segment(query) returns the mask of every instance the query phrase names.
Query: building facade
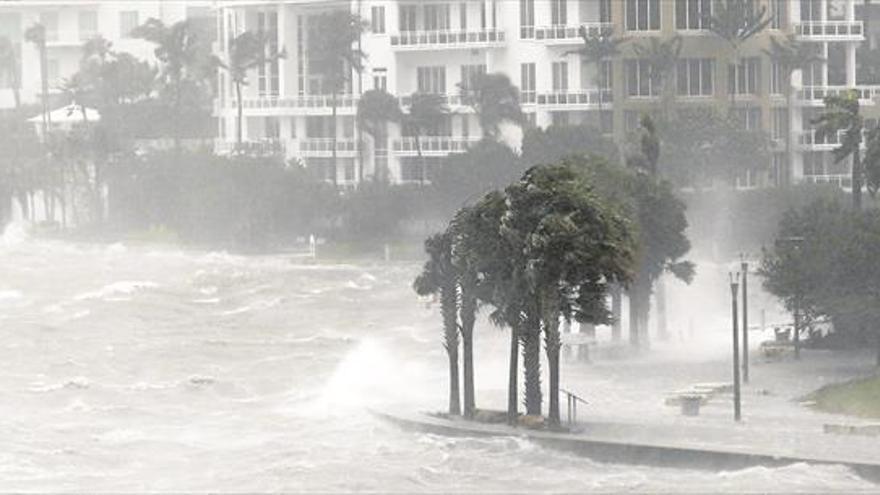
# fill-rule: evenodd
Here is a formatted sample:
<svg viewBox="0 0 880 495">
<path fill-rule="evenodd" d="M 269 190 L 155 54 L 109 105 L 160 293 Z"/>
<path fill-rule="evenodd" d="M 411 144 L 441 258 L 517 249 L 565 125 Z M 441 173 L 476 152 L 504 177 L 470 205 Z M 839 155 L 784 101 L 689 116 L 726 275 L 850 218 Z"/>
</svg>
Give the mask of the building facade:
<svg viewBox="0 0 880 495">
<path fill-rule="evenodd" d="M 47 77 L 50 93 L 57 95 L 60 82 L 78 72 L 84 42 L 99 35 L 111 42 L 114 50 L 130 53 L 141 59 L 155 62 L 152 43 L 131 37 L 131 31 L 152 17 L 169 24 L 185 19 L 207 22 L 213 35 L 215 12 L 212 0 L 171 1 L 167 0 L 116 0 L 112 1 L 94 0 L 0 0 L 0 36 L 10 39 L 17 55 L 21 100 L 23 104 L 36 104 L 40 101 L 41 85 L 40 54 L 36 45 L 25 40 L 25 30 L 37 23 L 44 25 L 47 42 Z M 0 74 L 0 108 L 12 108 L 15 102 L 11 76 L 7 70 Z"/>
<path fill-rule="evenodd" d="M 707 29 L 714 0 L 354 0 L 348 1 L 316 0 L 259 1 L 221 0 L 218 4 L 219 48 L 226 47 L 232 38 L 248 29 L 269 32 L 288 57 L 259 69 L 245 89 L 243 129 L 248 145 L 283 151 L 287 157 L 324 170 L 332 164 L 331 98 L 321 91 L 320 77 L 310 71 L 309 28 L 315 16 L 333 9 L 351 9 L 370 26 L 358 43 L 367 55 L 364 71 L 352 74 L 350 89 L 338 101 L 336 176 L 341 184 L 352 184 L 385 168 L 395 182 L 422 182 L 443 156 L 464 151 L 482 137 L 474 112 L 461 102 L 460 89 L 477 72 L 503 72 L 520 88 L 522 107 L 531 122 L 538 125 L 587 123 L 621 141 L 638 124 L 639 114 L 659 107 L 661 92 L 652 85 L 647 66 L 632 47 L 653 38 L 683 37 L 683 46 L 671 80 L 675 108 L 727 107 L 734 92 L 736 113 L 745 127 L 766 130 L 773 143 L 772 164 L 757 164 L 738 179 L 739 187 L 757 187 L 782 182 L 781 174 L 789 174 L 792 181 L 849 185 L 848 163 L 834 164 L 830 153 L 837 139 L 817 140 L 809 121 L 821 111 L 824 96 L 848 89 L 858 89 L 866 113 L 871 114 L 879 87 L 858 79 L 858 47 L 866 40 L 864 16 L 871 16 L 861 0 L 753 0 L 756 8 L 766 7 L 772 21 L 766 30 L 744 44 L 735 64 L 728 44 Z M 413 138 L 393 125 L 387 143 L 377 143 L 357 132 L 356 111 L 359 95 L 378 87 L 399 97 L 404 111 L 413 92 L 440 93 L 452 112 L 422 143 L 423 153 L 429 164 L 425 178 Z M 793 107 L 785 96 L 787 80 L 766 53 L 771 38 L 791 35 L 812 46 L 821 59 L 791 77 Z M 582 26 L 591 32 L 611 31 L 628 40 L 620 54 L 597 67 L 571 52 L 583 44 L 577 33 Z M 235 140 L 236 100 L 228 79 L 221 74 L 217 111 L 220 141 L 217 148 L 229 150 Z M 793 144 L 793 163 L 786 165 L 785 138 L 790 132 Z"/>
</svg>

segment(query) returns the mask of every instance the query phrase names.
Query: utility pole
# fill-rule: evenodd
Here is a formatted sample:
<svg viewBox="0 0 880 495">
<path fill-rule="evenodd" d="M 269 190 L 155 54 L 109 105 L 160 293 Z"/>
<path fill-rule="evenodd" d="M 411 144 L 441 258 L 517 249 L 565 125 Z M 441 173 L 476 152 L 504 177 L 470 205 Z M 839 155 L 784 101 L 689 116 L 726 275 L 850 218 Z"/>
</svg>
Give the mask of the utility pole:
<svg viewBox="0 0 880 495">
<path fill-rule="evenodd" d="M 743 339 L 742 348 L 743 352 L 742 357 L 742 375 L 743 383 L 749 384 L 749 348 L 748 333 L 749 329 L 748 316 L 748 276 L 749 264 L 743 256 L 741 264 L 742 274 L 742 335 Z"/>
<path fill-rule="evenodd" d="M 741 418 L 740 376 L 739 357 L 739 342 L 738 321 L 739 317 L 737 305 L 737 298 L 739 286 L 739 275 L 737 272 L 736 276 L 730 273 L 730 281 L 732 300 L 733 358 L 734 416 L 735 421 L 739 422 Z"/>
</svg>

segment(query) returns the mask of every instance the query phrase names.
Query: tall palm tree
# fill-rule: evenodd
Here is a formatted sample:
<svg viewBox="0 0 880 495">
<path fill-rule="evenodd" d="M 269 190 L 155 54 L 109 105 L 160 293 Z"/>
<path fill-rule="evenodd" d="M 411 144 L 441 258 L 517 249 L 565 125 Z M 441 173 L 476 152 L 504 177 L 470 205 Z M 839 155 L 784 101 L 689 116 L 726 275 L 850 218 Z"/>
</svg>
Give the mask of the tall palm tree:
<svg viewBox="0 0 880 495">
<path fill-rule="evenodd" d="M 370 135 L 373 141 L 374 151 L 387 150 L 388 123 L 400 123 L 403 117 L 399 99 L 382 89 L 372 89 L 364 93 L 358 102 L 357 111 L 357 117 L 358 127 Z M 386 166 L 374 171 L 379 180 L 384 181 L 388 180 L 388 171 Z"/>
<path fill-rule="evenodd" d="M 505 122 L 520 125 L 525 121 L 520 104 L 519 91 L 511 82 L 508 76 L 502 73 L 479 73 L 472 80 L 462 83 L 460 87 L 464 102 L 473 109 L 477 116 L 479 124 L 485 137 L 496 140 L 500 131 L 500 125 Z"/>
<path fill-rule="evenodd" d="M 48 66 L 46 40 L 46 28 L 41 24 L 35 23 L 25 31 L 24 36 L 25 40 L 35 45 L 38 49 L 40 60 L 41 88 L 42 128 L 44 139 L 48 134 L 48 128 L 50 123 L 48 95 L 49 90 L 48 83 Z"/>
<path fill-rule="evenodd" d="M 229 41 L 227 62 L 219 61 L 219 66 L 229 72 L 231 82 L 235 86 L 237 111 L 236 132 L 236 147 L 240 153 L 242 144 L 243 109 L 242 88 L 249 84 L 248 73 L 252 70 L 286 57 L 284 49 L 275 53 L 270 53 L 268 48 L 269 40 L 265 34 L 250 31 L 246 31 Z"/>
<path fill-rule="evenodd" d="M 215 72 L 217 60 L 211 55 L 208 41 L 199 37 L 200 30 L 187 20 L 177 22 L 169 26 L 157 19 L 151 18 L 142 25 L 134 29 L 131 33 L 133 37 L 143 39 L 155 45 L 154 54 L 160 64 L 158 79 L 161 88 L 168 93 L 169 105 L 172 116 L 172 131 L 175 149 L 180 150 L 184 104 L 192 104 L 188 95 L 196 96 L 199 92 L 198 88 L 207 87 L 206 83 Z M 193 91 L 185 96 L 188 90 Z"/>
<path fill-rule="evenodd" d="M 783 39 L 772 37 L 770 48 L 763 51 L 778 67 L 784 88 L 788 118 L 786 125 L 785 147 L 786 151 L 786 164 L 782 179 L 783 185 L 790 183 L 793 166 L 793 145 L 791 123 L 791 113 L 794 108 L 794 94 L 791 79 L 795 71 L 800 70 L 812 63 L 824 60 L 817 54 L 813 45 L 808 44 L 797 41 L 793 34 Z"/>
<path fill-rule="evenodd" d="M 676 35 L 669 38 L 663 39 L 652 37 L 645 43 L 640 43 L 633 46 L 634 53 L 641 59 L 647 61 L 649 69 L 649 77 L 653 87 L 660 90 L 663 100 L 664 115 L 668 118 L 668 106 L 675 92 L 672 84 L 668 84 L 676 70 L 683 44 L 682 36 Z"/>
<path fill-rule="evenodd" d="M 359 41 L 368 26 L 361 17 L 346 10 L 335 10 L 317 16 L 310 29 L 308 38 L 310 63 L 311 68 L 314 73 L 321 76 L 325 93 L 329 91 L 331 98 L 331 138 L 332 142 L 331 179 L 337 185 L 337 135 L 338 97 L 345 89 L 347 84 L 352 81 L 352 71 L 359 73 L 363 71 L 363 67 L 366 55 L 359 47 Z"/>
<path fill-rule="evenodd" d="M 448 410 L 450 415 L 461 415 L 458 351 L 459 343 L 459 327 L 457 319 L 458 303 L 458 279 L 452 258 L 452 237 L 447 231 L 429 237 L 425 242 L 425 250 L 428 256 L 422 272 L 414 281 L 413 288 L 421 296 L 436 294 L 440 297 L 444 331 L 444 346 L 447 353 L 449 364 L 449 406 Z"/>
<path fill-rule="evenodd" d="M 412 94 L 410 107 L 408 113 L 404 115 L 404 124 L 414 138 L 420 166 L 420 184 L 424 185 L 426 179 L 427 167 L 422 148 L 421 138 L 427 130 L 438 128 L 449 111 L 442 95 L 431 93 L 416 93 Z"/>
<path fill-rule="evenodd" d="M 731 52 L 731 61 L 728 65 L 728 69 L 738 66 L 740 49 L 749 40 L 767 28 L 773 19 L 767 13 L 767 6 L 758 6 L 751 0 L 715 0 L 713 6 L 709 24 L 709 30 L 728 44 Z M 730 97 L 730 113 L 734 109 L 736 98 L 735 89 L 729 87 Z"/>
<path fill-rule="evenodd" d="M 816 131 L 816 140 L 823 140 L 831 136 L 836 136 L 839 132 L 843 132 L 843 138 L 839 146 L 832 151 L 835 162 L 839 163 L 848 157 L 852 157 L 851 175 L 852 179 L 853 206 L 856 211 L 861 210 L 862 204 L 861 197 L 864 173 L 861 160 L 861 146 L 863 139 L 864 119 L 860 113 L 859 95 L 856 90 L 850 90 L 841 95 L 834 95 L 825 97 L 825 109 L 820 116 L 812 120 L 812 124 L 817 125 Z"/>
<path fill-rule="evenodd" d="M 9 86 L 13 93 L 15 108 L 18 109 L 21 105 L 21 99 L 20 94 L 21 86 L 19 62 L 16 45 L 7 37 L 0 35 L 0 71 L 7 75 Z"/>
<path fill-rule="evenodd" d="M 591 33 L 582 25 L 578 32 L 583 42 L 582 46 L 578 50 L 566 51 L 563 55 L 567 57 L 572 54 L 578 54 L 581 60 L 593 65 L 595 69 L 596 78 L 594 82 L 596 86 L 600 91 L 598 105 L 601 114 L 604 101 L 604 96 L 602 92 L 604 84 L 603 78 L 604 74 L 603 68 L 604 62 L 615 58 L 620 54 L 622 45 L 628 41 L 628 39 L 616 37 L 612 30 L 603 30 L 597 33 L 595 32 Z"/>
</svg>

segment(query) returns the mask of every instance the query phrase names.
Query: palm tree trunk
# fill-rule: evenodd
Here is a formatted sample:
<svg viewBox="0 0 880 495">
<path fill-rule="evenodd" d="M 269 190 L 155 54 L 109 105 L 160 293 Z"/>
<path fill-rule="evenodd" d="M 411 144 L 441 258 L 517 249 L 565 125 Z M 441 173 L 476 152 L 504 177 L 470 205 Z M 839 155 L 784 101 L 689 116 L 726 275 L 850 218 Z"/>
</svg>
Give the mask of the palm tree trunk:
<svg viewBox="0 0 880 495">
<path fill-rule="evenodd" d="M 415 141 L 420 170 L 419 179 L 419 184 L 423 187 L 425 183 L 425 179 L 426 167 L 422 150 L 420 139 L 420 131 L 417 130 L 415 134 Z"/>
<path fill-rule="evenodd" d="M 473 333 L 475 324 L 477 305 L 477 300 L 473 293 L 473 288 L 469 287 L 462 287 L 461 314 L 461 330 L 463 345 L 463 374 L 464 402 L 464 417 L 471 418 L 476 412 L 475 401 L 474 366 L 473 355 Z"/>
<path fill-rule="evenodd" d="M 237 102 L 237 111 L 236 134 L 236 147 L 238 151 L 242 148 L 243 140 L 243 108 L 242 93 L 241 82 L 235 81 L 235 86 Z"/>
<path fill-rule="evenodd" d="M 540 319 L 534 315 L 529 315 L 526 321 L 524 331 L 522 336 L 523 340 L 523 358 L 525 385 L 525 396 L 526 414 L 533 416 L 540 416 L 542 412 L 541 374 L 540 367 Z"/>
<path fill-rule="evenodd" d="M 544 320 L 545 338 L 545 351 L 548 359 L 549 375 L 549 404 L 548 419 L 551 426 L 560 426 L 559 393 L 560 357 L 561 341 L 559 331 L 559 315 L 555 309 L 556 305 L 551 303 L 544 306 L 550 308 L 546 313 Z"/>
<path fill-rule="evenodd" d="M 448 411 L 450 415 L 461 415 L 459 380 L 458 348 L 459 342 L 458 335 L 459 331 L 457 321 L 457 296 L 455 283 L 447 285 L 441 290 L 441 311 L 443 316 L 445 343 L 449 364 L 449 376 L 450 380 L 449 393 L 449 409 Z"/>
<path fill-rule="evenodd" d="M 519 324 L 515 324 L 511 326 L 510 356 L 509 363 L 508 386 L 508 423 L 516 426 L 518 419 L 518 359 L 520 348 L 520 333 Z"/>
<path fill-rule="evenodd" d="M 334 186 L 338 186 L 337 167 L 337 120 L 338 110 L 337 93 L 334 89 L 331 98 L 332 115 L 331 120 L 331 144 L 332 148 L 331 153 L 331 179 Z"/>
<path fill-rule="evenodd" d="M 658 338 L 662 341 L 667 341 L 669 338 L 667 323 L 666 290 L 665 282 L 662 277 L 655 282 L 657 287 L 656 296 L 657 309 L 656 313 L 657 317 L 657 330 Z"/>
<path fill-rule="evenodd" d="M 622 319 L 622 289 L 619 285 L 615 285 L 612 290 L 611 296 L 612 298 L 612 339 L 615 343 L 621 341 Z"/>
<path fill-rule="evenodd" d="M 853 201 L 853 207 L 856 212 L 861 211 L 862 207 L 862 198 L 863 176 L 861 162 L 861 153 L 860 149 L 861 143 L 861 139 L 859 139 L 853 152 L 852 157 L 852 179 Z"/>
<path fill-rule="evenodd" d="M 628 291 L 629 307 L 629 331 L 630 345 L 634 348 L 640 348 L 640 339 L 641 333 L 639 329 L 639 316 L 640 312 L 639 307 L 639 301 L 635 287 L 633 287 Z"/>
</svg>

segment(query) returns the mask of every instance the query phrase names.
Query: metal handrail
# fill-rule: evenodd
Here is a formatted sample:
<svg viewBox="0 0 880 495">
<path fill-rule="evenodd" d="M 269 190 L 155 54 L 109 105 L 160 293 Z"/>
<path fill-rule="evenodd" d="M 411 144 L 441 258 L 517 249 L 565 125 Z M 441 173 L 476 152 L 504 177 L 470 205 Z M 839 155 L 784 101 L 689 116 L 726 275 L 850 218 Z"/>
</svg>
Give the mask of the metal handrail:
<svg viewBox="0 0 880 495">
<path fill-rule="evenodd" d="M 579 402 L 585 405 L 590 405 L 586 400 L 570 391 L 560 388 L 559 390 L 567 396 L 567 421 L 569 425 L 574 425 L 577 421 L 577 404 Z"/>
</svg>

